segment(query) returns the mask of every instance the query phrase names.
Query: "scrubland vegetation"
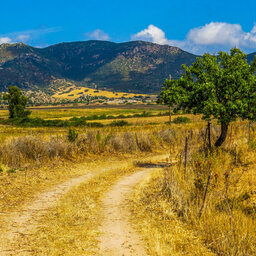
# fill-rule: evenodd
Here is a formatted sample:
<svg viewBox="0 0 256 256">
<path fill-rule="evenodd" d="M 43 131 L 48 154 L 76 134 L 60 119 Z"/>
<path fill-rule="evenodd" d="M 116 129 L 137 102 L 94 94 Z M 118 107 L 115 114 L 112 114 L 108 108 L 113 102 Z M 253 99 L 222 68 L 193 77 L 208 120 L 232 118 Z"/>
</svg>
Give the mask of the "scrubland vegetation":
<svg viewBox="0 0 256 256">
<path fill-rule="evenodd" d="M 177 129 L 173 126 L 170 136 L 170 158 L 171 166 L 165 168 L 152 174 L 151 179 L 144 182 L 138 187 L 132 202 L 132 209 L 137 218 L 136 222 L 149 244 L 152 255 L 166 255 L 175 254 L 197 255 L 202 254 L 202 248 L 198 247 L 197 240 L 203 242 L 207 248 L 217 255 L 254 255 L 256 248 L 256 227 L 255 223 L 256 211 L 256 177 L 255 173 L 256 155 L 255 141 L 256 137 L 255 126 L 251 124 L 249 130 L 247 122 L 235 122 L 231 124 L 231 128 L 223 148 L 210 152 L 207 148 L 205 129 Z M 212 131 L 212 139 L 216 139 L 220 131 L 219 126 L 213 126 Z M 208 251 L 204 251 L 203 255 L 210 255 Z"/>
<path fill-rule="evenodd" d="M 7 140 L 0 147 L 0 158 L 3 164 L 7 165 L 14 168 L 22 168 L 27 164 L 39 164 L 54 160 L 62 160 L 69 159 L 69 160 L 90 155 L 102 155 L 123 153 L 150 152 L 161 149 L 162 146 L 166 145 L 166 139 L 161 139 L 161 134 L 167 132 L 168 134 L 168 130 L 160 130 L 156 129 L 152 131 L 141 131 L 133 132 L 130 128 L 119 131 L 111 128 L 104 130 L 90 130 L 79 135 L 75 138 L 71 139 L 72 135 L 44 136 L 40 136 L 29 135 Z"/>
</svg>

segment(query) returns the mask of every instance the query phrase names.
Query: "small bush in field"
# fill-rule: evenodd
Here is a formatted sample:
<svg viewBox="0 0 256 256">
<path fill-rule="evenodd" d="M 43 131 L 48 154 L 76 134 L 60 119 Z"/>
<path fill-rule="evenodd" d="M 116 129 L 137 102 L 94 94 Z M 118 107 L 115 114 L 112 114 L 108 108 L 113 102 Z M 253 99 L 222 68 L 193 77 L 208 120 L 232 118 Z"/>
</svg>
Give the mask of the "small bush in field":
<svg viewBox="0 0 256 256">
<path fill-rule="evenodd" d="M 74 142 L 77 138 L 78 137 L 78 133 L 74 130 L 73 129 L 69 129 L 68 135 L 68 139 L 70 142 Z"/>
<path fill-rule="evenodd" d="M 11 170 L 7 170 L 8 175 L 9 174 L 14 173 L 16 173 L 16 170 L 14 169 L 9 169 Z"/>
<path fill-rule="evenodd" d="M 129 124 L 128 123 L 128 122 L 124 120 L 120 120 L 118 121 L 114 121 L 109 124 L 109 126 L 116 126 L 121 127 Z"/>
<path fill-rule="evenodd" d="M 187 117 L 183 117 L 182 116 L 175 118 L 173 121 L 173 123 L 179 124 L 180 123 L 189 123 L 192 121 Z"/>
</svg>

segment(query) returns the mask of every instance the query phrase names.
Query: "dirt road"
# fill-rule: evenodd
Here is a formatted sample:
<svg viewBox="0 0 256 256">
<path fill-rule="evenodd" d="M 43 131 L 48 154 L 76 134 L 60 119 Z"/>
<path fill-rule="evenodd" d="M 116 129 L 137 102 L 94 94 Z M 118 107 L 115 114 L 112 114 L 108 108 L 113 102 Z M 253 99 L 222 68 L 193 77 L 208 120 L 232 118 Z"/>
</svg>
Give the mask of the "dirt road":
<svg viewBox="0 0 256 256">
<path fill-rule="evenodd" d="M 98 255 L 111 256 L 144 256 L 148 255 L 146 252 L 145 246 L 143 242 L 136 231 L 132 228 L 130 222 L 131 214 L 127 208 L 127 201 L 135 185 L 139 183 L 152 169 L 148 169 L 146 170 L 140 171 L 130 176 L 124 178 L 119 181 L 107 194 L 103 201 L 103 211 L 104 219 L 102 223 L 100 231 L 102 232 L 102 236 L 100 238 L 100 247 Z"/>
<path fill-rule="evenodd" d="M 28 251 L 24 251 L 19 242 L 21 238 L 22 239 L 26 238 L 39 224 L 40 217 L 44 215 L 47 210 L 55 203 L 59 200 L 61 196 L 65 194 L 72 187 L 78 185 L 84 182 L 90 178 L 94 174 L 87 174 L 78 178 L 74 178 L 51 189 L 46 192 L 39 194 L 35 200 L 31 203 L 24 205 L 19 211 L 13 212 L 10 215 L 6 216 L 5 223 L 9 223 L 3 232 L 0 227 L 0 256 L 15 255 L 26 255 L 30 253 Z"/>
</svg>

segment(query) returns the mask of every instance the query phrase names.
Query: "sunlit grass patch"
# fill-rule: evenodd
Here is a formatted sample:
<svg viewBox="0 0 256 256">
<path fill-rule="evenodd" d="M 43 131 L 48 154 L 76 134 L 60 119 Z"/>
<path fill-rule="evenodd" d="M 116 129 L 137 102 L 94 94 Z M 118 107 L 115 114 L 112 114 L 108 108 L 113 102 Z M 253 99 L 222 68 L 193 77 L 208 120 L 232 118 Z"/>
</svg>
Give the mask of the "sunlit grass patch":
<svg viewBox="0 0 256 256">
<path fill-rule="evenodd" d="M 148 245 L 150 255 L 159 255 L 163 256 L 176 255 L 215 255 L 203 245 L 203 240 L 198 237 L 197 234 L 188 229 L 184 223 L 180 220 L 172 210 L 169 204 L 162 194 L 162 187 L 159 183 L 163 178 L 163 171 L 159 169 L 153 172 L 147 179 L 140 183 L 132 197 L 130 203 L 130 207 L 133 213 L 133 217 L 132 221 L 133 223 L 144 237 Z"/>
</svg>

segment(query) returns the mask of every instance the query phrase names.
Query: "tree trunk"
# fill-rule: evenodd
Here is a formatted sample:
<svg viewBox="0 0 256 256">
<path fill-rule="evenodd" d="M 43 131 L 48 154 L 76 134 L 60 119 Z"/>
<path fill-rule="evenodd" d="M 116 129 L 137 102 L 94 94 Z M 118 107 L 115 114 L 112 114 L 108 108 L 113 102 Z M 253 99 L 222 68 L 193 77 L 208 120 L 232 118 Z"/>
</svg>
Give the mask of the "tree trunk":
<svg viewBox="0 0 256 256">
<path fill-rule="evenodd" d="M 226 138 L 229 124 L 225 123 L 221 123 L 221 132 L 220 136 L 215 143 L 215 147 L 220 147 L 222 145 Z"/>
</svg>

